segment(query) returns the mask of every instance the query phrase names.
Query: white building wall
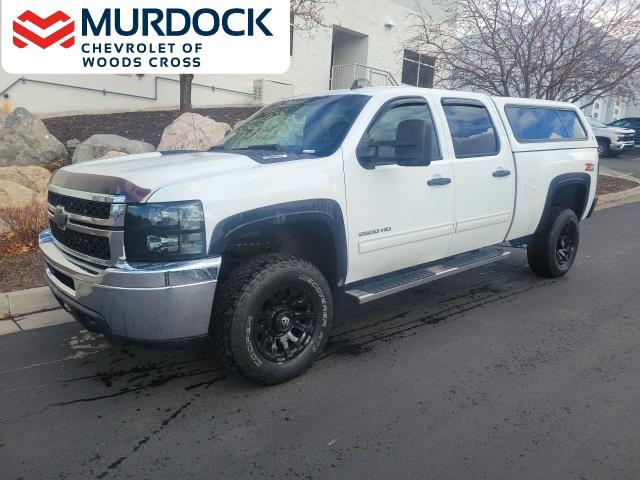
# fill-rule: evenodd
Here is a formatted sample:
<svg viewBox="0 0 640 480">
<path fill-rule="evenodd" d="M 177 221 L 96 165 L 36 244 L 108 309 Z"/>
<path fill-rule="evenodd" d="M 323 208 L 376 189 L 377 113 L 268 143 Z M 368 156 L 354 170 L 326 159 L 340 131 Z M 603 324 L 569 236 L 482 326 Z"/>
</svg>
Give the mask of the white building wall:
<svg viewBox="0 0 640 480">
<path fill-rule="evenodd" d="M 0 69 L 0 92 L 16 82 L 8 91 L 12 107 L 22 106 L 38 114 L 51 116 L 60 114 L 95 113 L 151 109 L 173 109 L 178 107 L 179 91 L 176 74 L 158 79 L 153 75 L 136 76 L 114 75 L 28 75 L 25 82 L 19 81 L 21 76 L 8 74 Z M 325 23 L 366 35 L 361 41 L 354 43 L 352 53 L 356 61 L 365 61 L 367 65 L 389 71 L 399 82 L 402 62 L 402 44 L 413 0 L 337 0 L 336 6 L 325 8 Z M 292 85 L 290 92 L 297 94 L 329 89 L 333 28 L 324 28 L 310 33 L 296 32 L 294 36 L 293 54 L 289 71 L 281 75 L 268 75 L 267 79 Z M 197 75 L 193 82 L 207 86 L 193 86 L 192 101 L 194 107 L 202 107 L 253 104 L 253 81 L 261 75 Z M 432 15 L 438 17 L 438 10 L 428 0 L 423 0 Z M 395 24 L 393 28 L 385 27 L 387 20 Z M 348 50 L 340 61 L 348 61 Z M 84 90 L 72 87 L 81 87 L 94 90 Z"/>
<path fill-rule="evenodd" d="M 596 100 L 593 104 L 583 109 L 584 114 L 605 123 L 609 123 L 629 115 L 627 111 L 629 104 L 628 98 L 621 96 L 611 96 Z"/>
</svg>

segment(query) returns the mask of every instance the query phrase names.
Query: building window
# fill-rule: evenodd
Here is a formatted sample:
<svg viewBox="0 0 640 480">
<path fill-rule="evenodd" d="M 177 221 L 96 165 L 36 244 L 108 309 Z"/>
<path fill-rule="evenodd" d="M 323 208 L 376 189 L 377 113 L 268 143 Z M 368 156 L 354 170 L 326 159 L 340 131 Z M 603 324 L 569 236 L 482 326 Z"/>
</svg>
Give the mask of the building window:
<svg viewBox="0 0 640 480">
<path fill-rule="evenodd" d="M 595 119 L 598 119 L 599 116 L 597 112 L 596 111 L 593 115 L 594 120 Z"/>
<path fill-rule="evenodd" d="M 615 113 L 617 115 L 619 112 L 620 111 L 616 108 L 614 111 L 614 115 Z"/>
<path fill-rule="evenodd" d="M 596 102 L 594 105 L 594 107 L 596 110 L 599 109 L 599 103 Z"/>
<path fill-rule="evenodd" d="M 433 87 L 433 81 L 435 62 L 435 57 L 424 55 L 408 50 L 404 50 L 401 81 L 403 84 L 412 85 L 425 88 L 429 88 Z"/>
</svg>

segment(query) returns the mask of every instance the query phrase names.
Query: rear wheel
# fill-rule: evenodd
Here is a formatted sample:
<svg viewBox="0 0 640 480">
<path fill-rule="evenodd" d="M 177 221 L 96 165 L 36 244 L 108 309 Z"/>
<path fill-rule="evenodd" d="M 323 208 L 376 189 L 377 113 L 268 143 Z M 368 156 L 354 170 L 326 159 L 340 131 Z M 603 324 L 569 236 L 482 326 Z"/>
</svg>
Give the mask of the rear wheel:
<svg viewBox="0 0 640 480">
<path fill-rule="evenodd" d="M 252 381 L 265 384 L 275 384 L 298 376 L 311 366 L 315 357 L 323 348 L 328 337 L 332 318 L 332 301 L 330 288 L 320 271 L 311 263 L 291 256 L 279 254 L 266 254 L 255 257 L 232 272 L 216 294 L 213 321 L 213 335 L 227 363 L 236 366 L 241 373 Z"/>
<path fill-rule="evenodd" d="M 539 275 L 552 278 L 563 276 L 569 271 L 576 257 L 579 243 L 579 222 L 574 212 L 570 209 L 554 208 L 537 233 L 533 237 L 527 246 L 527 255 L 530 268 Z"/>
</svg>

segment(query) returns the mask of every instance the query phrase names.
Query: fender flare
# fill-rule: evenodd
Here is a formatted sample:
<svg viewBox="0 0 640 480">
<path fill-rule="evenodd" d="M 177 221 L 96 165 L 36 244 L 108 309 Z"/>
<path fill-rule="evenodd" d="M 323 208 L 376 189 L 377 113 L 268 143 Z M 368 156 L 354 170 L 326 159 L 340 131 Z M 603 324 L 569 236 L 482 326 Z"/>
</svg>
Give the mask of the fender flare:
<svg viewBox="0 0 640 480">
<path fill-rule="evenodd" d="M 336 281 L 338 286 L 343 285 L 347 275 L 347 248 L 346 231 L 342 211 L 338 203 L 331 199 L 308 199 L 271 205 L 237 213 L 218 222 L 213 231 L 209 249 L 209 255 L 216 256 L 222 255 L 232 238 L 257 229 L 287 224 L 293 224 L 301 222 L 318 221 L 325 224 L 329 227 L 334 241 L 336 253 Z"/>
<path fill-rule="evenodd" d="M 554 178 L 550 183 L 545 202 L 545 205 L 536 230 L 538 232 L 544 220 L 552 209 L 552 201 L 556 193 L 559 189 L 568 185 L 579 185 L 584 187 L 585 191 L 585 199 L 583 203 L 580 207 L 580 211 L 576 212 L 579 222 L 582 218 L 587 209 L 587 205 L 589 200 L 591 183 L 591 178 L 589 174 L 580 172 L 575 172 L 571 173 L 563 174 Z"/>
</svg>

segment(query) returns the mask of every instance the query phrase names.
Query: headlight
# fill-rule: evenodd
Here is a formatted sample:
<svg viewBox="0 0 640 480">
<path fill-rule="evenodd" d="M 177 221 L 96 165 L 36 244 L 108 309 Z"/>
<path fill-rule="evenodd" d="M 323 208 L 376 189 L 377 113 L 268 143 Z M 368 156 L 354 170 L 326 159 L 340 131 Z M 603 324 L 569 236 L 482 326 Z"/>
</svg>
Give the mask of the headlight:
<svg viewBox="0 0 640 480">
<path fill-rule="evenodd" d="M 187 202 L 153 203 L 128 205 L 125 216 L 125 229 L 124 234 L 126 259 L 132 261 L 155 261 L 178 260 L 201 258 L 205 256 L 205 232 L 203 208 L 200 201 L 189 201 Z"/>
</svg>

